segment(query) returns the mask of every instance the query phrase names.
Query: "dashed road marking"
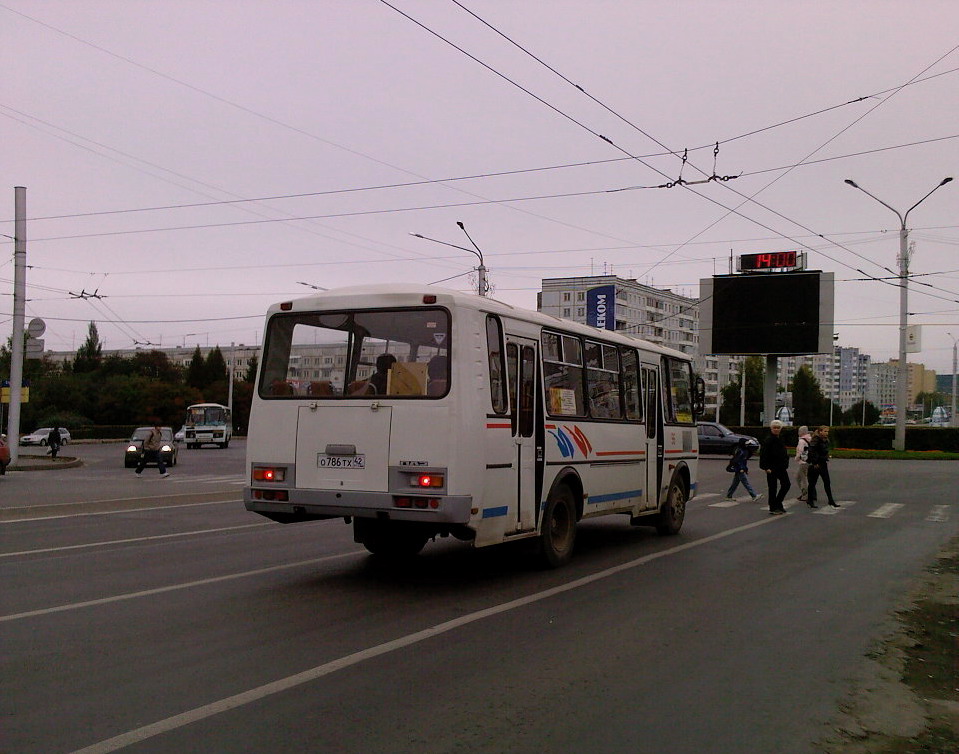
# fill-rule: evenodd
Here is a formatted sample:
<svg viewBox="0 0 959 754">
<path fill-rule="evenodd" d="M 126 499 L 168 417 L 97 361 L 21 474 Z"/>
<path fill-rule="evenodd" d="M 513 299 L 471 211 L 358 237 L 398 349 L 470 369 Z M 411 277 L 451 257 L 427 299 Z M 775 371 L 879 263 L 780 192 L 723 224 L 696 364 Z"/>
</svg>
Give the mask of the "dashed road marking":
<svg viewBox="0 0 959 754">
<path fill-rule="evenodd" d="M 935 505 L 930 513 L 925 520 L 931 522 L 947 522 L 949 519 L 951 505 Z"/>
<path fill-rule="evenodd" d="M 889 518 L 897 513 L 900 509 L 904 507 L 904 504 L 896 503 L 888 503 L 881 506 L 871 513 L 867 514 L 868 517 L 883 518 Z"/>
</svg>

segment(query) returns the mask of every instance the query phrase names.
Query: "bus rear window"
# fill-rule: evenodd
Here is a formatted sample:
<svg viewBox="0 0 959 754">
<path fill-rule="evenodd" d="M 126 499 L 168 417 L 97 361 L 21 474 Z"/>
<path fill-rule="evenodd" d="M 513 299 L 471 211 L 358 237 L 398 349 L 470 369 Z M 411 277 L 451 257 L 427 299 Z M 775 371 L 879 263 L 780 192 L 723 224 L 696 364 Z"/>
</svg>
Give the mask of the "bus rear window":
<svg viewBox="0 0 959 754">
<path fill-rule="evenodd" d="M 379 396 L 414 398 L 441 398 L 449 390 L 450 315 L 445 308 L 374 310 L 278 314 L 271 318 L 268 327 L 258 392 L 262 398 L 277 399 L 298 397 L 323 398 L 359 398 Z"/>
</svg>

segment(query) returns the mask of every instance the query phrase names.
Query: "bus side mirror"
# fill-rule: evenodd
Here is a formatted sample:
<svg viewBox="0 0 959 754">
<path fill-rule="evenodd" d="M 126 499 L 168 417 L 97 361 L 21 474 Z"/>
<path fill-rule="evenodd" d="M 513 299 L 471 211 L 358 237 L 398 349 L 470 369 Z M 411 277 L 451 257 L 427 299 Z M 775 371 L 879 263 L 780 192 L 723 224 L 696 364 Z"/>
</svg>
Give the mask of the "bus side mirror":
<svg viewBox="0 0 959 754">
<path fill-rule="evenodd" d="M 705 382 L 701 377 L 697 377 L 695 381 L 693 407 L 694 416 L 697 420 L 705 414 Z"/>
</svg>

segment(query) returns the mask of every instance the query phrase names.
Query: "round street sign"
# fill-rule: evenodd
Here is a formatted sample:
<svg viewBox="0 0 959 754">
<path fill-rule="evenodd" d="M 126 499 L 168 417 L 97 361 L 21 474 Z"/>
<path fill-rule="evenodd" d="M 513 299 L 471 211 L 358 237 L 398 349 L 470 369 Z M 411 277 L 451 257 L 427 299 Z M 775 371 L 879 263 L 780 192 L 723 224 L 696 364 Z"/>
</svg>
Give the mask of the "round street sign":
<svg viewBox="0 0 959 754">
<path fill-rule="evenodd" d="M 46 326 L 44 321 L 39 318 L 34 318 L 29 323 L 27 327 L 27 332 L 30 337 L 35 338 L 39 338 L 45 331 Z"/>
</svg>

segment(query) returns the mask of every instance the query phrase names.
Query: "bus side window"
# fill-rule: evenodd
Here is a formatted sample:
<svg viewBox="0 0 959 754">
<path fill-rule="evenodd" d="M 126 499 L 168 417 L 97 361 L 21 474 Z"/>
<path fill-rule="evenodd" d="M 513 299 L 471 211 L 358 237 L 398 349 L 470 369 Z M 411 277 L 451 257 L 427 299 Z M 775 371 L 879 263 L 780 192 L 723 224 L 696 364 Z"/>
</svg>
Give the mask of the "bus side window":
<svg viewBox="0 0 959 754">
<path fill-rule="evenodd" d="M 504 354 L 502 348 L 502 331 L 501 324 L 498 318 L 492 315 L 488 315 L 486 325 L 487 335 L 489 375 L 492 406 L 493 411 L 498 414 L 506 414 L 508 407 L 506 393 Z"/>
<path fill-rule="evenodd" d="M 549 414 L 556 416 L 585 416 L 583 355 L 581 343 L 577 337 L 544 332 L 542 336 L 544 380 Z"/>
</svg>

